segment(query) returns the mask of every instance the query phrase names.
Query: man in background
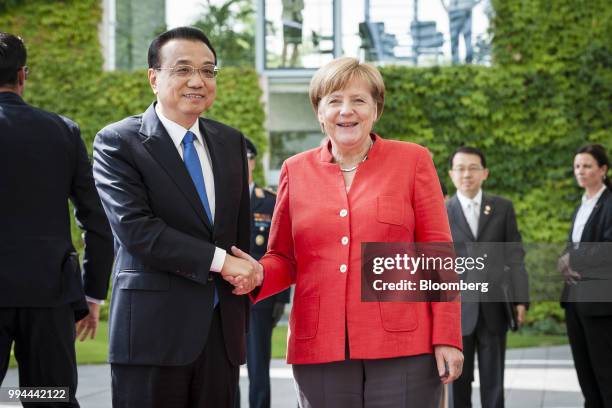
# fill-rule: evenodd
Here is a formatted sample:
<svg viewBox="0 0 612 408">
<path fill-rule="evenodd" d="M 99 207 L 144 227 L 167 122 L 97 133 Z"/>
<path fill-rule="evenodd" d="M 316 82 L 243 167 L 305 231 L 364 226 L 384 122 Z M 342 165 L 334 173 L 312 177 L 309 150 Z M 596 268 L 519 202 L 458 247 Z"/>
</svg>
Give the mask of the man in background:
<svg viewBox="0 0 612 408">
<path fill-rule="evenodd" d="M 11 34 L 0 32 L 0 198 L 0 328 L 0 385 L 6 374 L 13 342 L 19 370 L 19 387 L 69 387 L 68 402 L 60 406 L 79 407 L 75 396 L 77 384 L 77 369 L 74 343 L 76 336 L 82 339 L 95 337 L 99 316 L 99 303 L 106 297 L 113 258 L 112 235 L 93 181 L 91 164 L 77 125 L 68 119 L 28 105 L 23 99 L 29 70 L 26 64 L 26 49 L 21 39 Z M 72 244 L 68 200 L 74 205 L 76 222 L 84 231 L 84 272 L 81 277 L 78 255 Z"/>
<path fill-rule="evenodd" d="M 488 255 L 484 277 L 490 286 L 488 294 L 470 294 L 462 299 L 461 321 L 465 361 L 463 375 L 453 383 L 453 394 L 454 408 L 467 408 L 472 406 L 471 401 L 475 352 L 478 356 L 482 408 L 504 408 L 504 368 L 507 330 L 514 324 L 522 325 L 526 311 L 526 303 L 518 303 L 516 299 L 527 302 L 528 294 L 528 279 L 524 264 L 524 255 L 513 206 L 510 200 L 482 192 L 482 185 L 489 175 L 483 152 L 476 148 L 464 146 L 457 149 L 450 157 L 450 176 L 458 192 L 446 202 L 454 244 L 476 243 L 510 243 L 499 250 Z M 510 288 L 506 301 L 497 301 L 504 297 L 500 291 L 505 287 Z M 469 271 L 461 278 L 469 281 L 474 279 Z M 487 249 L 500 249 L 499 244 L 495 244 Z M 478 244 L 472 246 L 479 252 Z"/>
<path fill-rule="evenodd" d="M 285 306 L 290 300 L 290 288 L 280 293 L 251 306 L 249 331 L 247 335 L 247 366 L 249 378 L 249 408 L 270 408 L 271 401 L 270 382 L 269 372 L 271 355 L 272 331 L 284 313 Z M 252 220 L 250 255 L 258 261 L 266 252 L 272 217 L 277 195 L 270 190 L 259 187 L 254 183 L 253 172 L 256 166 L 257 149 L 250 140 L 246 138 L 246 144 L 249 174 L 249 183 Z"/>
<path fill-rule="evenodd" d="M 465 55 L 465 62 L 469 64 L 473 59 L 472 28 L 472 10 L 482 0 L 441 0 L 443 6 L 448 13 L 452 61 L 453 64 L 457 64 L 460 62 L 459 53 L 459 40 L 461 35 L 463 35 L 466 54 Z"/>
</svg>

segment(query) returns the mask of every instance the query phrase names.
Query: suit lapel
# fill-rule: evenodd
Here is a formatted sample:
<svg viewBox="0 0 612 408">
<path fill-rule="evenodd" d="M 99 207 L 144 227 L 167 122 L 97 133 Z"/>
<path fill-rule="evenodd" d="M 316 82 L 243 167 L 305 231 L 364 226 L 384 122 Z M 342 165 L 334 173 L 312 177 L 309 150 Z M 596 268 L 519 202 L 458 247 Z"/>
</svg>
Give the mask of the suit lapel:
<svg viewBox="0 0 612 408">
<path fill-rule="evenodd" d="M 458 227 L 462 229 L 464 233 L 468 236 L 470 240 L 475 241 L 476 240 L 470 228 L 464 213 L 460 202 L 456 195 L 451 198 L 449 205 L 451 218 L 454 219 Z"/>
<path fill-rule="evenodd" d="M 598 200 L 589 217 L 585 225 L 581 235 L 580 241 L 585 242 L 591 240 L 591 238 L 586 236 L 586 233 L 592 229 L 592 224 L 594 220 L 601 208 L 603 203 L 606 198 L 606 194 L 608 194 L 608 190 L 606 188 Z"/>
<path fill-rule="evenodd" d="M 486 226 L 489 221 L 493 215 L 494 210 L 493 201 L 490 196 L 489 196 L 483 192 L 482 196 L 482 200 L 480 208 L 480 212 L 478 224 L 478 237 L 481 237 Z"/>
<path fill-rule="evenodd" d="M 223 171 L 223 164 L 220 160 L 221 157 L 225 157 L 224 152 L 224 139 L 219 133 L 217 129 L 210 124 L 204 119 L 200 117 L 199 123 L 201 134 L 206 142 L 211 159 L 212 165 L 215 188 L 215 205 L 214 226 L 218 225 L 221 212 L 219 210 L 226 207 L 232 203 L 227 202 L 228 195 L 226 191 L 226 187 L 230 181 L 226 180 L 227 171 Z"/>
<path fill-rule="evenodd" d="M 178 152 L 170 137 L 155 113 L 154 104 L 152 104 L 143 115 L 140 133 L 144 140 L 142 141 L 143 145 L 151 155 L 160 165 L 179 188 L 193 209 L 208 229 L 212 232 L 212 228 L 192 180 Z"/>
</svg>

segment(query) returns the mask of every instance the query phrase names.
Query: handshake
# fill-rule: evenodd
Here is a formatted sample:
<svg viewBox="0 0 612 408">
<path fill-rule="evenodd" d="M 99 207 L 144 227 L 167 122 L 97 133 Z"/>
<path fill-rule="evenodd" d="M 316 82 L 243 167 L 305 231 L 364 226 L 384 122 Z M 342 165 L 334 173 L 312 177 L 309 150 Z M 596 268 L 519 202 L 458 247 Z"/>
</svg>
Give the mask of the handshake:
<svg viewBox="0 0 612 408">
<path fill-rule="evenodd" d="M 235 287 L 232 293 L 236 295 L 241 295 L 246 294 L 262 284 L 264 273 L 263 266 L 248 254 L 233 245 L 231 249 L 233 255 L 227 254 L 221 272 L 222 277 Z"/>
</svg>

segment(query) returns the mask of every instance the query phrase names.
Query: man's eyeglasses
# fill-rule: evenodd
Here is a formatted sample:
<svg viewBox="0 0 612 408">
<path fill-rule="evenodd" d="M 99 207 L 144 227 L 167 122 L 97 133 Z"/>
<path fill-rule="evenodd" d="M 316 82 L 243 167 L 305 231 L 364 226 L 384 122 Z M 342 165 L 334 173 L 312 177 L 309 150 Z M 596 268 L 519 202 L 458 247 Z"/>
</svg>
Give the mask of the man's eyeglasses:
<svg viewBox="0 0 612 408">
<path fill-rule="evenodd" d="M 218 75 L 219 69 L 216 65 L 210 64 L 209 65 L 205 65 L 199 68 L 196 68 L 190 65 L 179 65 L 172 67 L 162 68 L 160 67 L 154 69 L 159 70 L 166 70 L 170 71 L 170 75 L 175 76 L 181 78 L 191 78 L 196 70 L 202 79 L 214 79 Z"/>
<path fill-rule="evenodd" d="M 455 167 L 450 170 L 456 173 L 476 173 L 480 171 L 484 170 L 484 167 L 471 166 L 469 167 Z"/>
</svg>

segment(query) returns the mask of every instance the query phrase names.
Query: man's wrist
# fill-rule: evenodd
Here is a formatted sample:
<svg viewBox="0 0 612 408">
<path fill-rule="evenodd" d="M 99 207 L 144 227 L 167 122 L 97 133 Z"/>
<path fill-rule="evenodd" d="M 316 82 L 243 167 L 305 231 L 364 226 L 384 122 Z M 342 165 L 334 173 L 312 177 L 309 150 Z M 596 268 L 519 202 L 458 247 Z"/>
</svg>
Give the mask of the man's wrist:
<svg viewBox="0 0 612 408">
<path fill-rule="evenodd" d="M 102 305 L 106 302 L 103 300 L 94 298 L 87 296 L 86 295 L 86 300 L 87 302 L 99 305 Z"/>
<path fill-rule="evenodd" d="M 214 272 L 219 273 L 222 271 L 227 255 L 227 254 L 226 250 L 216 247 L 212 262 L 211 264 L 210 271 Z"/>
</svg>

